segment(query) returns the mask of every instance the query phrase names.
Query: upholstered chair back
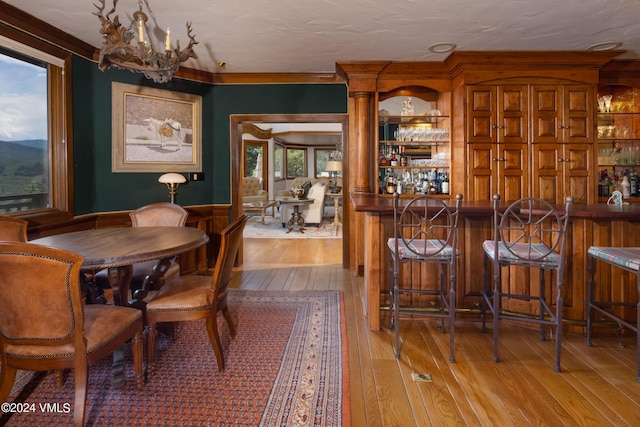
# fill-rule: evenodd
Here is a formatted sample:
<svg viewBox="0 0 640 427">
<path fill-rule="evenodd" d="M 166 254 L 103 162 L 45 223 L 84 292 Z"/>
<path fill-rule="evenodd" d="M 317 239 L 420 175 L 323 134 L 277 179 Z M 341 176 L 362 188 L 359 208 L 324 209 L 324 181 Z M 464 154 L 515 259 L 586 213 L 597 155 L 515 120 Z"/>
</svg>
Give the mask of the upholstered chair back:
<svg viewBox="0 0 640 427">
<path fill-rule="evenodd" d="M 188 215 L 187 211 L 179 205 L 166 202 L 161 202 L 143 206 L 129 213 L 133 227 L 164 226 L 184 226 Z"/>
<path fill-rule="evenodd" d="M 24 220 L 17 218 L 6 216 L 0 215 L 0 241 L 25 242 L 27 241 L 27 228 L 28 222 Z"/>
</svg>

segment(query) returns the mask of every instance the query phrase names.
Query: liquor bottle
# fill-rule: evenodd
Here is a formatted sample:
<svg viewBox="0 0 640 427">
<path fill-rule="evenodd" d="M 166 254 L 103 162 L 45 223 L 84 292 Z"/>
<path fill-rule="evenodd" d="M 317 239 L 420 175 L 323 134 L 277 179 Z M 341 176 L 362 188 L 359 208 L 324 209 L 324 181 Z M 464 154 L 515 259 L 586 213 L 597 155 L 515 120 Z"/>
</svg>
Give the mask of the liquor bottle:
<svg viewBox="0 0 640 427">
<path fill-rule="evenodd" d="M 442 180 L 441 187 L 441 193 L 444 194 L 449 194 L 449 181 L 448 174 L 449 173 L 445 172 Z"/>
<path fill-rule="evenodd" d="M 630 189 L 631 197 L 636 197 L 639 195 L 638 192 L 638 179 L 637 172 L 633 171 L 632 172 L 629 177 L 630 185 Z"/>
<path fill-rule="evenodd" d="M 396 153 L 396 149 L 393 149 L 391 157 L 391 166 L 398 166 L 398 159 Z"/>
<path fill-rule="evenodd" d="M 631 196 L 630 185 L 629 179 L 627 174 L 625 174 L 622 179 L 620 184 L 621 190 L 623 197 L 627 198 Z"/>
</svg>

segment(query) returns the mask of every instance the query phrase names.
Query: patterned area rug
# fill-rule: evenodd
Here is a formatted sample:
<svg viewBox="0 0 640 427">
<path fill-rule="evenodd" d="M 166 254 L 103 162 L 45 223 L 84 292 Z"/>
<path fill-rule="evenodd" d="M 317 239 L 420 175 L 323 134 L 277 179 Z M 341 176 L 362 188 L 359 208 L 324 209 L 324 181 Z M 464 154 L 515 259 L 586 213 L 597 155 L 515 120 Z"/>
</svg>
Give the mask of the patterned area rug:
<svg viewBox="0 0 640 427">
<path fill-rule="evenodd" d="M 226 366 L 224 373 L 218 372 L 215 357 L 209 343 L 203 322 L 186 322 L 181 324 L 175 341 L 161 334 L 156 351 L 157 371 L 142 391 L 136 390 L 129 345 L 125 349 L 125 389 L 115 390 L 110 387 L 111 375 L 110 357 L 91 367 L 87 403 L 87 424 L 97 426 L 130 425 L 183 426 L 349 426 L 348 366 L 342 295 L 334 291 L 273 292 L 231 290 L 229 304 L 238 333 L 232 340 L 221 315 L 219 321 Z M 0 426 L 71 425 L 73 408 L 73 377 L 69 374 L 63 388 L 55 389 L 52 373 L 43 373 L 36 376 L 20 393 L 10 396 L 9 401 L 34 404 L 35 411 L 27 413 L 2 414 Z M 62 411 L 45 413 L 38 408 L 45 403 L 58 403 Z M 70 404 L 71 411 L 64 413 L 65 403 Z"/>
<path fill-rule="evenodd" d="M 334 220 L 333 216 L 328 217 L 324 217 L 321 224 L 310 224 L 305 227 L 304 233 L 300 233 L 296 225 L 291 232 L 287 233 L 288 229 L 287 224 L 283 229 L 280 215 L 276 211 L 275 218 L 265 215 L 265 224 L 262 224 L 260 215 L 250 216 L 245 226 L 243 236 L 247 238 L 283 238 L 288 239 L 311 238 L 342 238 L 342 226 L 338 225 L 337 227 L 333 224 Z"/>
</svg>

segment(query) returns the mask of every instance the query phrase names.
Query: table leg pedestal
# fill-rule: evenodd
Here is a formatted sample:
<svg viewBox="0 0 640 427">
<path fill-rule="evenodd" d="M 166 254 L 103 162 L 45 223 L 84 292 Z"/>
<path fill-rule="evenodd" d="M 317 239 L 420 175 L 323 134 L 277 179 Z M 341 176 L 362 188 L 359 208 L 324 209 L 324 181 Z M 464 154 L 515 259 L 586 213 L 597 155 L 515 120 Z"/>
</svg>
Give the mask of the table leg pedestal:
<svg viewBox="0 0 640 427">
<path fill-rule="evenodd" d="M 293 205 L 293 211 L 290 219 L 288 222 L 288 229 L 287 233 L 291 232 L 295 224 L 297 224 L 299 228 L 300 233 L 304 233 L 304 228 L 305 224 L 303 216 L 300 214 L 298 205 Z"/>
<path fill-rule="evenodd" d="M 127 266 L 111 267 L 108 268 L 108 280 L 113 292 L 114 305 L 127 306 L 128 296 L 133 269 L 133 265 L 125 265 Z M 123 348 L 119 348 L 113 353 L 112 374 L 112 387 L 115 389 L 123 389 L 125 384 L 124 373 L 124 353 Z"/>
</svg>

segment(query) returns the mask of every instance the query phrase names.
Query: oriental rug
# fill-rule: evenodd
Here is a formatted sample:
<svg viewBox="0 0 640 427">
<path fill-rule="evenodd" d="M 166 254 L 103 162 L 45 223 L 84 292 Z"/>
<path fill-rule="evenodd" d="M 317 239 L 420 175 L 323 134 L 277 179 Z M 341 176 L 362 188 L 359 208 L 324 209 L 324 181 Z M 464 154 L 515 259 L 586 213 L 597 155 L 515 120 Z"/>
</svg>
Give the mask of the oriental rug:
<svg viewBox="0 0 640 427">
<path fill-rule="evenodd" d="M 111 387 L 111 357 L 90 367 L 86 419 L 88 425 L 99 426 L 295 426 L 350 426 L 347 353 L 342 294 L 336 291 L 285 291 L 277 292 L 230 290 L 229 305 L 238 334 L 232 339 L 222 316 L 218 319 L 226 366 L 224 372 L 218 372 L 215 356 L 210 346 L 203 321 L 181 323 L 174 339 L 161 334 L 156 344 L 156 369 L 153 377 L 147 381 L 144 390 L 136 390 L 129 345 L 125 349 L 125 388 L 118 391 Z M 2 414 L 0 425 L 15 426 L 71 425 L 74 399 L 73 376 L 68 374 L 63 388 L 55 388 L 52 373 L 40 373 L 20 391 L 10 395 L 9 402 L 20 402 L 35 410 L 22 413 Z"/>
<path fill-rule="evenodd" d="M 265 224 L 261 224 L 261 216 L 251 216 L 246 223 L 243 233 L 244 238 L 266 238 L 293 239 L 342 238 L 342 225 L 335 226 L 333 216 L 325 216 L 320 224 L 310 224 L 305 227 L 304 233 L 300 233 L 296 225 L 291 232 L 287 233 L 289 226 L 282 227 L 280 214 L 276 212 L 275 217 L 265 216 Z M 330 208 L 333 215 L 333 208 Z"/>
</svg>

